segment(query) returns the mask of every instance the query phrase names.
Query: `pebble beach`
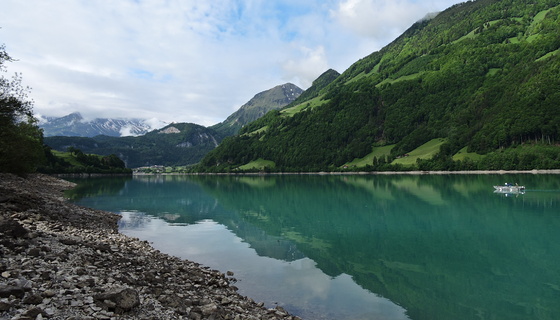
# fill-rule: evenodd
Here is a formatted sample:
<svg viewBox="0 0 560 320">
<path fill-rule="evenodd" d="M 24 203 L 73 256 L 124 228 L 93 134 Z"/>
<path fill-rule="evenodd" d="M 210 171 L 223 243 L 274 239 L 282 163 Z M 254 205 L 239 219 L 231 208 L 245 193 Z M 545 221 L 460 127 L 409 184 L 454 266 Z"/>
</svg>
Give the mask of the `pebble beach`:
<svg viewBox="0 0 560 320">
<path fill-rule="evenodd" d="M 0 319 L 243 319 L 301 319 L 290 314 L 280 307 L 269 309 L 260 303 L 236 293 L 234 273 L 212 270 L 195 262 L 184 260 L 164 254 L 153 248 L 147 242 L 120 234 L 117 228 L 118 215 L 111 213 L 77 206 L 66 201 L 63 197 L 63 191 L 73 187 L 72 183 L 51 176 L 36 174 L 20 177 L 9 174 L 0 174 Z"/>
</svg>

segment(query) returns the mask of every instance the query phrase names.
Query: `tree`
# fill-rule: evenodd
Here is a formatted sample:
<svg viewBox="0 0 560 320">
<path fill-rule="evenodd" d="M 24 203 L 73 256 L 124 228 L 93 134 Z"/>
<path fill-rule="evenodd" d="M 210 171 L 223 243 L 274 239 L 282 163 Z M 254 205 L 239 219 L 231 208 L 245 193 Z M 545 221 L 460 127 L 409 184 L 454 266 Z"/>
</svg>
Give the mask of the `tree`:
<svg viewBox="0 0 560 320">
<path fill-rule="evenodd" d="M 15 74 L 11 80 L 0 74 L 0 172 L 9 172 L 22 175 L 26 173 L 33 172 L 43 159 L 44 155 L 42 144 L 42 132 L 38 127 L 32 113 L 33 101 L 28 98 L 28 94 L 29 88 L 22 87 L 20 74 Z M 4 45 L 0 45 L 0 72 L 5 73 L 6 69 L 5 63 L 13 61 L 6 51 Z"/>
<path fill-rule="evenodd" d="M 126 167 L 124 161 L 114 154 L 111 154 L 111 155 L 103 157 L 101 161 L 102 161 L 103 164 L 111 168 L 111 167 L 116 168 L 122 168 L 124 169 Z"/>
</svg>

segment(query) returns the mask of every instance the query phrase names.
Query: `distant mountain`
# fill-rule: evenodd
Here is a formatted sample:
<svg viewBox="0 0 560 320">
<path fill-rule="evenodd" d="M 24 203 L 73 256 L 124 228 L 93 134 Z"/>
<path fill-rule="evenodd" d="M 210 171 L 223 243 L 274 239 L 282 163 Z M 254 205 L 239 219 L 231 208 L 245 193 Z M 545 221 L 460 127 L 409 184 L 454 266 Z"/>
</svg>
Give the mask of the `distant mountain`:
<svg viewBox="0 0 560 320">
<path fill-rule="evenodd" d="M 98 118 L 86 122 L 80 113 L 76 112 L 62 117 L 42 117 L 39 121 L 39 127 L 43 129 L 44 136 L 64 136 L 93 137 L 99 135 L 104 135 L 116 137 L 125 136 L 135 136 L 142 135 L 150 131 L 152 128 L 145 120 L 137 119 L 118 119 Z"/>
<path fill-rule="evenodd" d="M 168 166 L 193 164 L 198 162 L 205 154 L 216 147 L 222 138 L 213 130 L 193 123 L 173 123 L 161 129 L 154 130 L 142 136 L 115 137 L 100 135 L 93 137 L 74 137 L 60 136 L 44 137 L 45 144 L 56 150 L 65 151 L 71 146 L 87 154 L 109 155 L 114 154 L 124 161 L 128 168 L 156 165 L 164 165 Z"/>
<path fill-rule="evenodd" d="M 51 118 L 40 126 L 45 130 L 45 144 L 56 150 L 65 151 L 70 147 L 74 147 L 85 153 L 104 155 L 115 154 L 125 162 L 128 168 L 156 165 L 172 166 L 177 165 L 187 165 L 196 163 L 219 144 L 224 137 L 234 135 L 243 126 L 252 121 L 261 117 L 268 111 L 281 108 L 298 98 L 303 90 L 292 84 L 287 83 L 258 94 L 223 122 L 209 128 L 191 123 L 173 123 L 162 128 L 145 133 L 149 126 L 143 127 L 143 120 L 125 120 L 97 119 L 86 123 L 78 112 L 61 118 Z M 135 136 L 120 136 L 119 132 L 131 132 L 137 134 L 146 134 Z"/>
<path fill-rule="evenodd" d="M 269 111 L 279 109 L 291 103 L 302 94 L 303 90 L 295 85 L 290 83 L 286 83 L 275 87 L 257 94 L 248 102 L 222 122 L 210 127 L 220 133 L 223 137 L 237 134 L 240 129 L 245 125 L 263 116 Z"/>
</svg>

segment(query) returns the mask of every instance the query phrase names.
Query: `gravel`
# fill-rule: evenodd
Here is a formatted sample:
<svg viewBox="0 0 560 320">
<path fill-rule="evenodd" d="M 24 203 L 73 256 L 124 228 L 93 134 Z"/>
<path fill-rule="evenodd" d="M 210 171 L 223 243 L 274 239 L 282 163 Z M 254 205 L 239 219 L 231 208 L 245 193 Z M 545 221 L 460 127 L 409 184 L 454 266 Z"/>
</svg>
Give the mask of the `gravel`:
<svg viewBox="0 0 560 320">
<path fill-rule="evenodd" d="M 291 315 L 280 307 L 268 309 L 263 305 L 237 293 L 232 272 L 225 274 L 193 262 L 164 254 L 151 247 L 147 242 L 118 233 L 117 224 L 119 216 L 112 213 L 76 206 L 64 200 L 62 191 L 74 187 L 72 183 L 46 175 L 34 174 L 24 178 L 9 174 L 0 174 L 0 319 L 243 319 L 301 319 Z"/>
</svg>

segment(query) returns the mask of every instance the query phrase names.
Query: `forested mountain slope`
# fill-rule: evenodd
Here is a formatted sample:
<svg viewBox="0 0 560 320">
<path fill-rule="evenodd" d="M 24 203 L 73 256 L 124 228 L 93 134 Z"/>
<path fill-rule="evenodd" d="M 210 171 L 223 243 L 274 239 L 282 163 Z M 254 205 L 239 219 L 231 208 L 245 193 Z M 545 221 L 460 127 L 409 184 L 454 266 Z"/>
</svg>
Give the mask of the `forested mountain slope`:
<svg viewBox="0 0 560 320">
<path fill-rule="evenodd" d="M 199 169 L 205 171 L 229 171 L 262 158 L 271 164 L 268 169 L 287 171 L 304 170 L 336 170 L 356 158 L 361 158 L 386 145 L 391 152 L 371 162 L 372 169 L 394 168 L 386 165 L 436 137 L 444 142 L 434 158 L 418 160 L 412 167 L 423 169 L 525 169 L 560 167 L 560 153 L 556 145 L 560 138 L 560 5 L 556 0 L 477 0 L 456 5 L 440 13 L 432 19 L 418 22 L 385 48 L 358 61 L 315 96 L 303 93 L 301 98 L 280 112 L 273 112 L 242 129 L 239 136 L 227 139 L 204 158 Z M 469 160 L 453 161 L 452 157 L 466 148 L 468 152 L 486 156 L 475 162 Z"/>
</svg>

